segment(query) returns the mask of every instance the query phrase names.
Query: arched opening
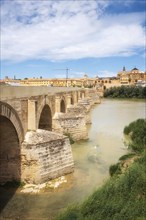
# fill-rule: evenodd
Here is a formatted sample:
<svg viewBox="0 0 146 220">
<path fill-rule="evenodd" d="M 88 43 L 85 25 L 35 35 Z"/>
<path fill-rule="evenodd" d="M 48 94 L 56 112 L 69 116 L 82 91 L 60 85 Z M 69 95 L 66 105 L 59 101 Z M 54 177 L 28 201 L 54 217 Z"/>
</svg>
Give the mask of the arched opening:
<svg viewBox="0 0 146 220">
<path fill-rule="evenodd" d="M 20 182 L 21 178 L 21 163 L 20 150 L 20 146 L 18 136 L 16 130 L 14 126 L 10 120 L 4 116 L 0 115 L 0 184 L 4 184 L 4 183 L 16 181 Z"/>
<path fill-rule="evenodd" d="M 66 112 L 65 109 L 65 104 L 64 100 L 61 100 L 60 107 L 60 112 L 65 113 Z"/>
<path fill-rule="evenodd" d="M 52 129 L 52 116 L 50 107 L 47 105 L 45 105 L 41 113 L 40 120 L 39 119 L 39 124 L 38 128 L 41 129 L 47 130 L 51 131 Z"/>
<path fill-rule="evenodd" d="M 74 101 L 72 97 L 71 98 L 71 105 L 75 104 L 74 103 Z"/>
</svg>

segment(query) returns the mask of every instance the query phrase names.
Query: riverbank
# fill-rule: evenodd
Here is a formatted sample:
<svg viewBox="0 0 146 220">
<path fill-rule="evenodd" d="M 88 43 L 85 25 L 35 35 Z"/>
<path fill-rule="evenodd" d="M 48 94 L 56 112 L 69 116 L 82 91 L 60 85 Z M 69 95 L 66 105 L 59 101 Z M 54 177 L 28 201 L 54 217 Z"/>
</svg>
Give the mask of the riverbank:
<svg viewBox="0 0 146 220">
<path fill-rule="evenodd" d="M 104 97 L 107 98 L 132 98 L 145 99 L 146 97 L 146 87 L 138 86 L 123 86 L 119 87 L 112 87 L 108 89 L 107 88 L 104 92 Z"/>
<path fill-rule="evenodd" d="M 111 178 L 103 187 L 98 190 L 85 202 L 80 206 L 76 206 L 68 209 L 65 214 L 63 214 L 56 219 L 63 220 L 73 219 L 82 220 L 102 220 L 100 219 L 109 220 L 109 219 L 116 220 L 144 220 L 146 216 L 145 203 L 146 205 L 145 194 L 145 187 L 146 183 L 145 172 L 145 162 L 146 158 L 144 155 L 140 159 L 135 162 L 127 171 L 125 174 L 118 177 Z"/>
<path fill-rule="evenodd" d="M 144 220 L 146 217 L 146 206 L 145 208 L 146 200 L 146 191 L 145 187 L 146 183 L 146 177 L 145 173 L 146 169 L 146 148 L 145 144 L 146 126 L 146 121 L 142 120 L 137 120 L 136 122 L 132 123 L 124 129 L 124 133 L 127 133 L 127 129 L 131 137 L 131 141 L 130 146 L 133 151 L 133 155 L 131 154 L 120 158 L 120 162 L 114 167 L 114 172 L 112 172 L 112 176 L 102 187 L 97 190 L 83 203 L 69 208 L 56 219 L 58 220 L 66 220 L 70 219 L 79 220 L 102 220 L 100 219 L 109 220 Z M 139 132 L 140 140 L 137 136 L 137 128 L 139 128 Z M 135 128 L 134 128 L 133 124 L 135 124 Z M 137 148 L 134 147 L 137 146 Z"/>
</svg>

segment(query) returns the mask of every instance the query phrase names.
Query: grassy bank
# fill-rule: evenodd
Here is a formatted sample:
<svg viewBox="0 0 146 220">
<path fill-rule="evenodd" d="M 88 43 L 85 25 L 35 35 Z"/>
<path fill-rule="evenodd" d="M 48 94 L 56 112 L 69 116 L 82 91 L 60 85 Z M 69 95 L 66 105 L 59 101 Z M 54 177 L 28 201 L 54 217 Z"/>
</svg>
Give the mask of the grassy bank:
<svg viewBox="0 0 146 220">
<path fill-rule="evenodd" d="M 118 164 L 118 172 L 113 171 L 112 176 L 105 184 L 91 195 L 83 204 L 77 205 L 70 207 L 63 213 L 58 216 L 56 220 L 119 220 L 142 220 L 146 219 L 146 157 L 145 142 L 146 130 L 146 120 L 141 119 L 135 122 L 135 127 L 130 125 L 129 125 L 131 129 L 129 129 L 127 135 L 131 136 L 130 148 L 134 151 L 129 156 L 121 157 Z M 133 139 L 133 137 L 137 131 L 136 127 L 140 127 L 140 150 L 137 151 L 139 143 L 139 139 L 137 136 L 137 140 Z M 134 158 L 132 163 L 126 163 L 132 160 L 131 158 Z M 137 144 L 137 150 L 134 149 Z M 124 167 L 124 169 L 121 168 Z"/>
</svg>

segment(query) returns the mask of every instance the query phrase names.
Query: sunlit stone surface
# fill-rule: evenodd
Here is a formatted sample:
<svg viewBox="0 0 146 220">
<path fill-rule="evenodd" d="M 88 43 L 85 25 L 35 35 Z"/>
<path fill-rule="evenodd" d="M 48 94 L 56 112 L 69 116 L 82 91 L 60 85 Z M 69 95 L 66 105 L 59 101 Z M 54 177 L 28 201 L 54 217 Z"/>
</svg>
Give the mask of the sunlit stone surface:
<svg viewBox="0 0 146 220">
<path fill-rule="evenodd" d="M 22 180 L 29 183 L 42 183 L 55 178 L 71 172 L 73 171 L 74 166 L 71 148 L 69 141 L 69 140 L 66 136 L 52 132 L 39 129 L 36 132 L 32 131 L 26 133 L 25 139 L 22 145 L 22 153 L 21 151 L 22 159 Z"/>
</svg>

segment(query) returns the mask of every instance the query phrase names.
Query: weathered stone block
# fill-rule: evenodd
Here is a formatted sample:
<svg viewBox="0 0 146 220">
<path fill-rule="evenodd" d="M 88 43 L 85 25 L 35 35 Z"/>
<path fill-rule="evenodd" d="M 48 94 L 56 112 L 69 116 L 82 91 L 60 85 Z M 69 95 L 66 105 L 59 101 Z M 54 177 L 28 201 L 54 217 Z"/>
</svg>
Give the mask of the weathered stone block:
<svg viewBox="0 0 146 220">
<path fill-rule="evenodd" d="M 39 129 L 35 132 L 36 131 L 27 132 L 24 142 L 22 144 L 22 152 L 21 150 L 22 158 L 22 180 L 29 183 L 36 183 L 36 184 L 45 182 L 51 179 L 56 178 L 63 175 L 74 171 L 74 165 L 73 158 L 71 148 L 69 141 L 69 140 L 66 136 L 52 132 Z"/>
<path fill-rule="evenodd" d="M 72 139 L 76 141 L 77 140 L 81 140 L 88 139 L 87 129 L 86 126 L 85 117 L 80 115 L 78 115 L 71 113 L 61 113 L 59 114 L 55 114 L 55 117 L 53 119 L 53 128 L 56 132 L 60 132 L 66 134 L 66 135 L 70 135 Z"/>
</svg>

